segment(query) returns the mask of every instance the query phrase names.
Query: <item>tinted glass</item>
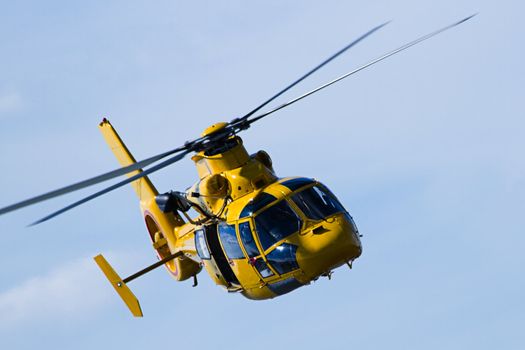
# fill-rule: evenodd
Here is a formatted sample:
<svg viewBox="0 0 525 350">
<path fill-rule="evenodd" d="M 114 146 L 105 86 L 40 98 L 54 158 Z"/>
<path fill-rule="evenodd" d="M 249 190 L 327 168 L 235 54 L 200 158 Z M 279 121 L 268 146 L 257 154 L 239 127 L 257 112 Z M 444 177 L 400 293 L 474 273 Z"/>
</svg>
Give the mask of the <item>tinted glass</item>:
<svg viewBox="0 0 525 350">
<path fill-rule="evenodd" d="M 259 251 L 254 240 L 253 235 L 250 228 L 249 222 L 244 222 L 239 224 L 239 229 L 241 240 L 249 257 L 254 257 L 260 255 Z"/>
<path fill-rule="evenodd" d="M 339 202 L 326 190 L 319 186 L 313 186 L 315 187 L 308 188 L 300 192 L 295 194 L 291 197 L 294 202 L 309 219 L 316 220 L 320 220 L 326 217 L 339 212 L 344 212 L 345 210 Z"/>
<path fill-rule="evenodd" d="M 286 201 L 282 201 L 271 206 L 259 214 L 255 218 L 255 224 L 257 233 L 258 233 L 260 242 L 264 250 L 265 250 L 275 243 L 299 230 L 301 226 L 301 222 L 298 216 L 291 208 Z"/>
<path fill-rule="evenodd" d="M 293 179 L 287 180 L 282 182 L 281 184 L 287 187 L 292 191 L 294 191 L 300 188 L 309 184 L 311 184 L 315 181 L 313 179 L 305 178 L 295 178 Z"/>
<path fill-rule="evenodd" d="M 260 258 L 256 260 L 254 264 L 256 268 L 263 278 L 265 278 L 273 275 L 273 273 L 268 267 L 266 263 Z"/>
<path fill-rule="evenodd" d="M 218 225 L 218 230 L 221 242 L 224 250 L 228 258 L 233 259 L 239 259 L 244 258 L 244 256 L 237 240 L 235 229 L 235 226 L 222 223 Z"/>
<path fill-rule="evenodd" d="M 261 209 L 268 204 L 276 200 L 276 198 L 268 193 L 262 192 L 249 203 L 244 207 L 239 217 L 240 218 L 242 218 L 250 216 L 255 212 Z"/>
<path fill-rule="evenodd" d="M 304 284 L 302 284 L 294 278 L 292 277 L 282 281 L 281 281 L 274 283 L 268 285 L 268 288 L 273 292 L 278 295 L 282 295 L 290 292 L 302 286 Z"/>
<path fill-rule="evenodd" d="M 197 251 L 198 254 L 201 259 L 210 259 L 210 253 L 207 246 L 204 235 L 204 231 L 202 230 L 197 230 L 195 233 L 195 244 Z"/>
<path fill-rule="evenodd" d="M 298 264 L 296 260 L 296 254 L 297 246 L 289 244 L 284 243 L 275 249 L 266 256 L 268 261 L 275 270 L 281 275 L 296 269 L 298 268 Z"/>
</svg>

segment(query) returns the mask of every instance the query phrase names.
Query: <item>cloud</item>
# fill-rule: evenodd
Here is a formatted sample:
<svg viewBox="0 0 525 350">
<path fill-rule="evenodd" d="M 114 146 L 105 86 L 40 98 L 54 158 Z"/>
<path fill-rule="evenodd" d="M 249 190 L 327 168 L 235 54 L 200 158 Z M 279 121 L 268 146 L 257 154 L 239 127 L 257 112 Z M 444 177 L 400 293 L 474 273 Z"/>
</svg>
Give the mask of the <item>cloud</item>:
<svg viewBox="0 0 525 350">
<path fill-rule="evenodd" d="M 16 111 L 20 109 L 22 105 L 22 100 L 19 94 L 15 93 L 8 93 L 10 94 L 5 94 L 0 96 L 0 116 L 3 114 Z"/>
<path fill-rule="evenodd" d="M 68 263 L 42 276 L 32 278 L 0 294 L 0 328 L 12 326 L 25 322 L 63 318 L 69 319 L 77 317 L 85 317 L 88 313 L 93 313 L 112 300 L 111 289 L 91 257 L 86 257 Z M 120 254 L 109 254 L 113 261 L 115 256 Z"/>
</svg>

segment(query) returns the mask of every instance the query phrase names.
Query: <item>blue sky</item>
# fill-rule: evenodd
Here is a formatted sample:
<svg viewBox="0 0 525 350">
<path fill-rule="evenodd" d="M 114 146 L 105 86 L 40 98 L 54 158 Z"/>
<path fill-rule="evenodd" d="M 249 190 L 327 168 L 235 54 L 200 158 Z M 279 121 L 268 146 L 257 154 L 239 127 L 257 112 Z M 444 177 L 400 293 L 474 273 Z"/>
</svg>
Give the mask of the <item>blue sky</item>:
<svg viewBox="0 0 525 350">
<path fill-rule="evenodd" d="M 306 175 L 320 179 L 334 191 L 354 217 L 363 235 L 364 253 L 352 269 L 336 269 L 331 282 L 325 279 L 272 301 L 255 302 L 226 293 L 201 273 L 198 288 L 191 288 L 191 281 L 176 284 L 162 268 L 129 285 L 140 299 L 146 318 L 133 320 L 90 258 L 102 251 L 122 275 L 128 275 L 155 260 L 132 188 L 124 188 L 33 229 L 24 226 L 92 190 L 1 216 L 0 273 L 0 347 L 5 349 L 124 347 L 266 348 L 445 349 L 524 349 L 524 238 L 522 224 L 525 200 L 523 89 L 524 66 L 522 1 L 401 1 L 356 2 L 331 1 L 200 2 L 195 4 L 167 1 L 150 2 L 96 1 L 80 4 L 62 1 L 22 1 L 1 3 L 0 20 L 0 141 L 2 206 L 111 169 L 117 165 L 96 127 L 103 115 L 110 119 L 138 159 L 172 148 L 199 134 L 209 124 L 244 114 L 363 32 L 389 19 L 393 22 L 285 96 L 279 103 L 298 95 L 408 41 L 478 11 L 475 19 L 394 57 L 266 119 L 244 133 L 245 144 L 252 152 L 263 148 L 271 154 L 278 176 Z M 184 189 L 196 180 L 196 171 L 189 159 L 151 177 L 159 190 Z"/>
</svg>

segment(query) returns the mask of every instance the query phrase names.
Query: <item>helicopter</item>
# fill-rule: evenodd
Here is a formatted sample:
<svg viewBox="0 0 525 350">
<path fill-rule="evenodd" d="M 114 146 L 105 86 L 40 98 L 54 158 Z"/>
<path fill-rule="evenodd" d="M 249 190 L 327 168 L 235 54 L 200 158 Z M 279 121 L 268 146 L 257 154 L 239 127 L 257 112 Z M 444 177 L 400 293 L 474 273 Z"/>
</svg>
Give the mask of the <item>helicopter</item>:
<svg viewBox="0 0 525 350">
<path fill-rule="evenodd" d="M 135 159 L 111 123 L 105 117 L 99 125 L 99 129 L 121 167 L 111 171 L 5 207 L 0 209 L 0 215 L 122 176 L 127 178 L 65 207 L 31 224 L 37 225 L 129 183 L 138 197 L 141 211 L 152 246 L 158 258 L 157 262 L 125 278 L 120 277 L 102 254 L 97 255 L 94 260 L 135 318 L 144 316 L 139 301 L 128 286 L 129 282 L 163 265 L 177 282 L 192 279 L 194 288 L 198 284 L 197 275 L 204 269 L 215 283 L 230 292 L 237 292 L 250 299 L 261 300 L 278 297 L 310 283 L 323 276 L 330 278 L 333 270 L 344 265 L 352 266 L 353 262 L 362 255 L 361 235 L 352 217 L 334 194 L 322 183 L 315 179 L 306 177 L 280 177 L 275 173 L 270 155 L 262 149 L 250 155 L 238 134 L 249 128 L 256 122 L 284 108 L 415 45 L 463 23 L 476 15 L 471 15 L 461 20 L 409 42 L 345 74 L 264 113 L 256 114 L 280 96 L 343 53 L 389 23 L 384 23 L 369 30 L 248 113 L 229 122 L 220 122 L 207 127 L 198 138 L 186 142 L 181 146 L 140 161 Z M 184 192 L 174 191 L 160 193 L 147 176 L 173 164 L 193 153 L 191 160 L 195 163 L 199 180 Z"/>
</svg>

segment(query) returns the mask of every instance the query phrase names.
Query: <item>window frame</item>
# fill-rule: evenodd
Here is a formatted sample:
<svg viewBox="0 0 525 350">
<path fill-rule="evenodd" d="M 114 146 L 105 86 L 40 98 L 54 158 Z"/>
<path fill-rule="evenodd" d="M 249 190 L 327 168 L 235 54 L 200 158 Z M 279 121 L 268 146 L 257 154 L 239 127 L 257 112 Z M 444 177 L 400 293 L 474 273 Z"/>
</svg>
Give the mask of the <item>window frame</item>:
<svg viewBox="0 0 525 350">
<path fill-rule="evenodd" d="M 253 216 L 246 217 L 241 220 L 236 221 L 236 227 L 238 234 L 239 242 L 241 243 L 241 247 L 249 264 L 253 269 L 263 280 L 272 278 L 279 275 L 275 269 L 270 265 L 266 257 L 266 255 L 260 243 L 258 235 L 255 230 L 254 226 Z M 259 254 L 253 257 L 249 257 L 244 243 L 240 235 L 240 225 L 244 223 L 248 223 L 251 231 L 254 242 L 258 250 Z M 258 260 L 262 260 L 271 273 L 271 274 L 267 276 L 263 276 L 262 274 L 252 262 L 252 258 L 254 261 Z"/>
<path fill-rule="evenodd" d="M 265 255 L 261 255 L 256 258 L 255 259 L 254 264 L 250 263 L 255 271 L 259 274 L 262 279 L 266 279 L 271 278 L 275 276 L 279 276 L 279 275 L 267 260 Z M 267 276 L 263 276 L 263 275 L 259 270 L 256 265 L 258 261 L 262 261 L 271 274 Z"/>
</svg>

